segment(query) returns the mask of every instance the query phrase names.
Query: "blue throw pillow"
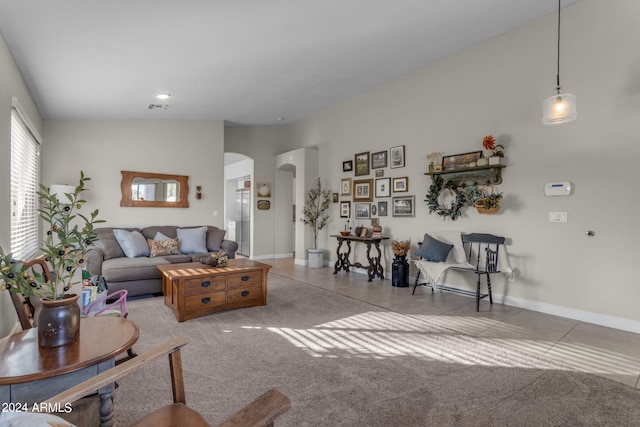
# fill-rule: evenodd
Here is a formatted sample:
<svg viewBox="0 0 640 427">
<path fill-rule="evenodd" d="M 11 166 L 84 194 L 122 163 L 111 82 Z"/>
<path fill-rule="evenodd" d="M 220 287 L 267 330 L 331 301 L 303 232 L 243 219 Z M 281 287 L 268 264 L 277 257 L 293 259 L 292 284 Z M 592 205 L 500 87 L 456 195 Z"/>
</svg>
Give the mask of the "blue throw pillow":
<svg viewBox="0 0 640 427">
<path fill-rule="evenodd" d="M 145 238 L 139 231 L 130 231 L 119 229 L 115 229 L 113 232 L 119 244 L 125 255 L 129 258 L 144 257 L 149 256 L 149 247 Z"/>
<path fill-rule="evenodd" d="M 424 235 L 424 240 L 422 244 L 416 253 L 416 255 L 428 261 L 435 262 L 445 262 L 447 258 L 449 253 L 453 247 L 453 245 L 443 242 L 431 237 L 427 234 Z"/>
<path fill-rule="evenodd" d="M 208 251 L 206 245 L 206 236 L 207 226 L 195 228 L 177 228 L 177 236 L 179 240 L 179 246 L 180 252 L 184 254 L 203 253 L 207 253 Z"/>
</svg>

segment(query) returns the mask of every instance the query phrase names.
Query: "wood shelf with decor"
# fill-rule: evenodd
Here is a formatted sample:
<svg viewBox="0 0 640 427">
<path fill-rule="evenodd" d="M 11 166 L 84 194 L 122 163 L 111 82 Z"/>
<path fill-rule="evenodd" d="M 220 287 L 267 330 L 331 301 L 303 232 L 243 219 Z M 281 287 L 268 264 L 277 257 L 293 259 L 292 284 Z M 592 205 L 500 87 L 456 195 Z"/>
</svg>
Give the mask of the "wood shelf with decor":
<svg viewBox="0 0 640 427">
<path fill-rule="evenodd" d="M 445 182 L 450 180 L 458 186 L 464 184 L 468 185 L 489 183 L 493 185 L 498 185 L 502 183 L 502 178 L 501 174 L 502 170 L 506 165 L 497 164 L 499 165 L 493 165 L 470 167 L 444 171 L 430 172 L 426 172 L 425 175 L 431 176 L 433 180 L 437 176 L 441 176 Z"/>
</svg>

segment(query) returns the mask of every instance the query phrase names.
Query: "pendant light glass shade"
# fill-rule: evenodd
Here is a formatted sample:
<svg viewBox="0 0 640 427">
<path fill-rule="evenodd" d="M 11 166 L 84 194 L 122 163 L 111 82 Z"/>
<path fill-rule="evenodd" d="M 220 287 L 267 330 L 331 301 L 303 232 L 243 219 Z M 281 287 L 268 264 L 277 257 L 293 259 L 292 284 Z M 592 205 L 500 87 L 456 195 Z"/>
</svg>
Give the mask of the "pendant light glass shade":
<svg viewBox="0 0 640 427">
<path fill-rule="evenodd" d="M 577 118 L 576 100 L 576 96 L 572 94 L 562 92 L 560 84 L 560 43 L 561 9 L 561 0 L 558 0 L 558 14 L 557 37 L 557 62 L 556 89 L 555 94 L 548 98 L 543 103 L 543 110 L 542 123 L 545 125 L 561 124 L 571 122 Z"/>
<path fill-rule="evenodd" d="M 543 112 L 542 123 L 546 125 L 561 124 L 571 122 L 577 118 L 576 99 L 575 95 L 568 93 L 564 93 L 557 89 L 557 93 L 548 98 L 543 103 Z"/>
</svg>

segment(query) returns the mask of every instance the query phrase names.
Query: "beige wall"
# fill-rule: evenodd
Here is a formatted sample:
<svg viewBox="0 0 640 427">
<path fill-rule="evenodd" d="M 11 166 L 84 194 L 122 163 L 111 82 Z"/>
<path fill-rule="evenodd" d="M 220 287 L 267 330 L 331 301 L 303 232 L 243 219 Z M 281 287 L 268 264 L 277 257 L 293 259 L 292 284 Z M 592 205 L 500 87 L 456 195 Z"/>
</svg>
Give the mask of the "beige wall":
<svg viewBox="0 0 640 427">
<path fill-rule="evenodd" d="M 6 203 L 10 198 L 10 169 L 11 147 L 11 98 L 16 97 L 38 133 L 42 134 L 42 120 L 29 92 L 2 35 L 0 33 L 0 183 L 0 199 L 5 203 L 0 203 L 0 245 L 7 252 L 10 248 L 10 204 Z M 6 292 L 0 292 L 0 337 L 4 336 L 9 333 L 17 318 L 9 297 Z"/>
<path fill-rule="evenodd" d="M 44 127 L 45 149 L 43 155 L 43 181 L 46 185 L 77 182 L 80 169 L 92 178 L 87 186 L 90 191 L 86 194 L 87 210 L 100 209 L 100 218 L 107 220 L 106 226 L 189 225 L 208 224 L 223 228 L 224 206 L 224 173 L 223 122 L 219 120 L 173 120 L 95 121 L 47 120 Z M 189 176 L 189 208 L 142 208 L 120 207 L 121 191 L 121 170 L 172 174 Z M 195 185 L 202 185 L 203 198 L 198 201 L 195 197 Z"/>
<path fill-rule="evenodd" d="M 541 103 L 552 92 L 555 81 L 555 44 L 557 15 L 551 15 L 336 106 L 294 126 L 292 139 L 306 146 L 320 146 L 320 174 L 338 191 L 340 178 L 352 176 L 341 172 L 341 163 L 359 152 L 384 150 L 399 144 L 406 145 L 406 168 L 385 170 L 385 176 L 409 176 L 409 193 L 416 196 L 417 215 L 410 219 L 383 217 L 380 223 L 392 238 L 419 241 L 428 230 L 454 230 L 495 233 L 509 237 L 508 257 L 517 274 L 514 282 L 498 280 L 493 292 L 504 295 L 508 303 L 640 332 L 640 291 L 635 264 L 636 244 L 640 236 L 635 216 L 639 205 L 633 171 L 640 155 L 640 56 L 637 45 L 640 34 L 640 2 L 629 0 L 602 1 L 583 0 L 563 10 L 561 79 L 566 88 L 578 96 L 578 121 L 566 125 L 546 127 L 541 124 Z M 493 133 L 506 148 L 507 164 L 499 190 L 505 194 L 502 213 L 484 217 L 469 209 L 454 223 L 429 214 L 424 199 L 431 179 L 423 174 L 427 169 L 426 155 L 434 150 L 454 154 L 481 149 L 482 137 Z M 543 184 L 557 180 L 573 182 L 576 192 L 570 197 L 544 197 Z M 325 238 L 342 226 L 336 206 L 330 227 L 321 246 L 330 250 L 335 243 Z M 548 211 L 567 211 L 569 220 L 567 224 L 548 223 Z M 595 230 L 595 237 L 585 237 L 586 230 Z M 387 269 L 392 257 L 386 252 Z"/>
</svg>

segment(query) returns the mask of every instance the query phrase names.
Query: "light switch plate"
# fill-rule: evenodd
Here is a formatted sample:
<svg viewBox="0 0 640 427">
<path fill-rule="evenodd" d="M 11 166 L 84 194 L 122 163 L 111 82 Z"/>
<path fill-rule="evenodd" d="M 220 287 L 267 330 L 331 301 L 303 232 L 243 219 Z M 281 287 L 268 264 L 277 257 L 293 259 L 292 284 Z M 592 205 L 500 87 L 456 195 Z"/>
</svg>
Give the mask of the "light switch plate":
<svg viewBox="0 0 640 427">
<path fill-rule="evenodd" d="M 567 223 L 568 219 L 568 213 L 566 212 L 549 212 L 549 222 L 566 223 Z"/>
</svg>

